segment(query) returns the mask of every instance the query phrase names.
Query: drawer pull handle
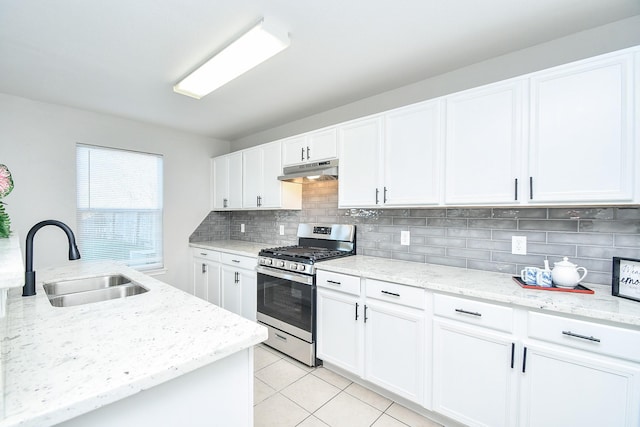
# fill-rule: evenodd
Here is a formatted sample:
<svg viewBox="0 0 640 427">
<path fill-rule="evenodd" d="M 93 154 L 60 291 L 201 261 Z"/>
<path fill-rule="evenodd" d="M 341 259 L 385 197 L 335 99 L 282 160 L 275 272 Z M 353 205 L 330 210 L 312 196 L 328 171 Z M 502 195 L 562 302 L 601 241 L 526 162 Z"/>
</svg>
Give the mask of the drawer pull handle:
<svg viewBox="0 0 640 427">
<path fill-rule="evenodd" d="M 483 316 L 482 315 L 482 314 L 478 312 L 472 312 L 462 309 L 455 309 L 455 311 L 459 313 L 471 315 L 479 317 Z"/>
<path fill-rule="evenodd" d="M 206 253 L 200 253 L 200 255 L 205 256 L 209 255 Z"/>
<path fill-rule="evenodd" d="M 281 340 L 286 342 L 287 340 L 287 338 L 286 337 L 279 334 L 275 333 L 275 337 L 280 339 Z"/>
<path fill-rule="evenodd" d="M 565 335 L 590 341 L 596 342 L 600 342 L 600 339 L 596 338 L 592 336 L 587 336 L 579 334 L 573 333 L 570 331 L 562 331 L 562 334 Z"/>
<path fill-rule="evenodd" d="M 341 286 L 341 282 L 337 281 L 329 280 L 327 280 L 327 284 L 328 283 L 339 286 L 340 284 Z"/>
<path fill-rule="evenodd" d="M 240 263 L 240 260 L 238 260 L 232 259 L 232 262 L 236 263 Z"/>
<path fill-rule="evenodd" d="M 381 293 L 388 295 L 394 296 L 396 297 L 400 297 L 400 294 L 387 291 L 383 290 L 381 290 Z"/>
</svg>

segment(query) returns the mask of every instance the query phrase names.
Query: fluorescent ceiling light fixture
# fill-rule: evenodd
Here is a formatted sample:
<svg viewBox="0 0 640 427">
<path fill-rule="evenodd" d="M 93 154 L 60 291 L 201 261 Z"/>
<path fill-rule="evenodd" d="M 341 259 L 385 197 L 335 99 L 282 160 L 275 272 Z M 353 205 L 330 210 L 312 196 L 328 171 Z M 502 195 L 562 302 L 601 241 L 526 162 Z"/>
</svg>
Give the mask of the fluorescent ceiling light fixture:
<svg viewBox="0 0 640 427">
<path fill-rule="evenodd" d="M 289 34 L 270 24 L 268 26 L 263 19 L 255 26 L 206 62 L 173 87 L 174 92 L 199 99 L 265 61 L 288 47 L 290 43 Z"/>
</svg>

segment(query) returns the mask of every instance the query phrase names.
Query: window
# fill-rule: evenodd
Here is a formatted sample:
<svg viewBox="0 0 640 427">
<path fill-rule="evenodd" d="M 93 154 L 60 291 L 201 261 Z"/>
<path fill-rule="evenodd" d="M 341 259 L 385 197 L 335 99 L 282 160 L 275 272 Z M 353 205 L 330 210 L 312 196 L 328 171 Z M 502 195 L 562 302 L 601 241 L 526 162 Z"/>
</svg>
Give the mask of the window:
<svg viewBox="0 0 640 427">
<path fill-rule="evenodd" d="M 77 149 L 77 212 L 78 242 L 82 258 L 88 260 L 124 260 L 128 265 L 140 269 L 163 268 L 162 234 L 163 200 L 163 159 L 161 155 L 143 153 L 78 144 Z"/>
</svg>

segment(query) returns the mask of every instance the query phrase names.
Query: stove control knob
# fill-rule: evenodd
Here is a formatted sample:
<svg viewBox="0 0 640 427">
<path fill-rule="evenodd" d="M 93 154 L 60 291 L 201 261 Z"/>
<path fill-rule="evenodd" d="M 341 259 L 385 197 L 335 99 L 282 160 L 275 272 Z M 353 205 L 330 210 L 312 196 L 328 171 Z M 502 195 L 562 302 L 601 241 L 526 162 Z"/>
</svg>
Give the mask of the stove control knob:
<svg viewBox="0 0 640 427">
<path fill-rule="evenodd" d="M 298 269 L 298 265 L 296 263 L 292 263 L 290 266 L 291 271 L 292 270 L 296 270 Z"/>
<path fill-rule="evenodd" d="M 305 271 L 306 268 L 305 265 L 302 264 L 298 266 L 299 271 Z"/>
<path fill-rule="evenodd" d="M 285 266 L 285 262 L 283 261 L 279 261 L 278 267 L 279 265 L 279 267 L 283 267 Z"/>
<path fill-rule="evenodd" d="M 266 262 L 267 265 L 272 265 L 273 263 L 274 262 L 270 259 L 267 259 Z"/>
</svg>

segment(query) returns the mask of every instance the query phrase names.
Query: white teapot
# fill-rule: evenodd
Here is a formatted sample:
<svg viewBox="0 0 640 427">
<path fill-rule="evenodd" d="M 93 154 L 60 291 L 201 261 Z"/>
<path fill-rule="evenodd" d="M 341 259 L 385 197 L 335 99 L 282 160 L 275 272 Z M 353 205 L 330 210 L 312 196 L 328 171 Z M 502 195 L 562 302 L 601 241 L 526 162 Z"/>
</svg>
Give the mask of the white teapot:
<svg viewBox="0 0 640 427">
<path fill-rule="evenodd" d="M 583 267 L 579 267 L 575 264 L 568 261 L 568 257 L 564 257 L 562 261 L 554 263 L 554 267 L 552 271 L 552 279 L 554 284 L 559 287 L 573 288 L 587 276 L 587 269 Z M 578 270 L 584 270 L 581 277 Z"/>
</svg>

